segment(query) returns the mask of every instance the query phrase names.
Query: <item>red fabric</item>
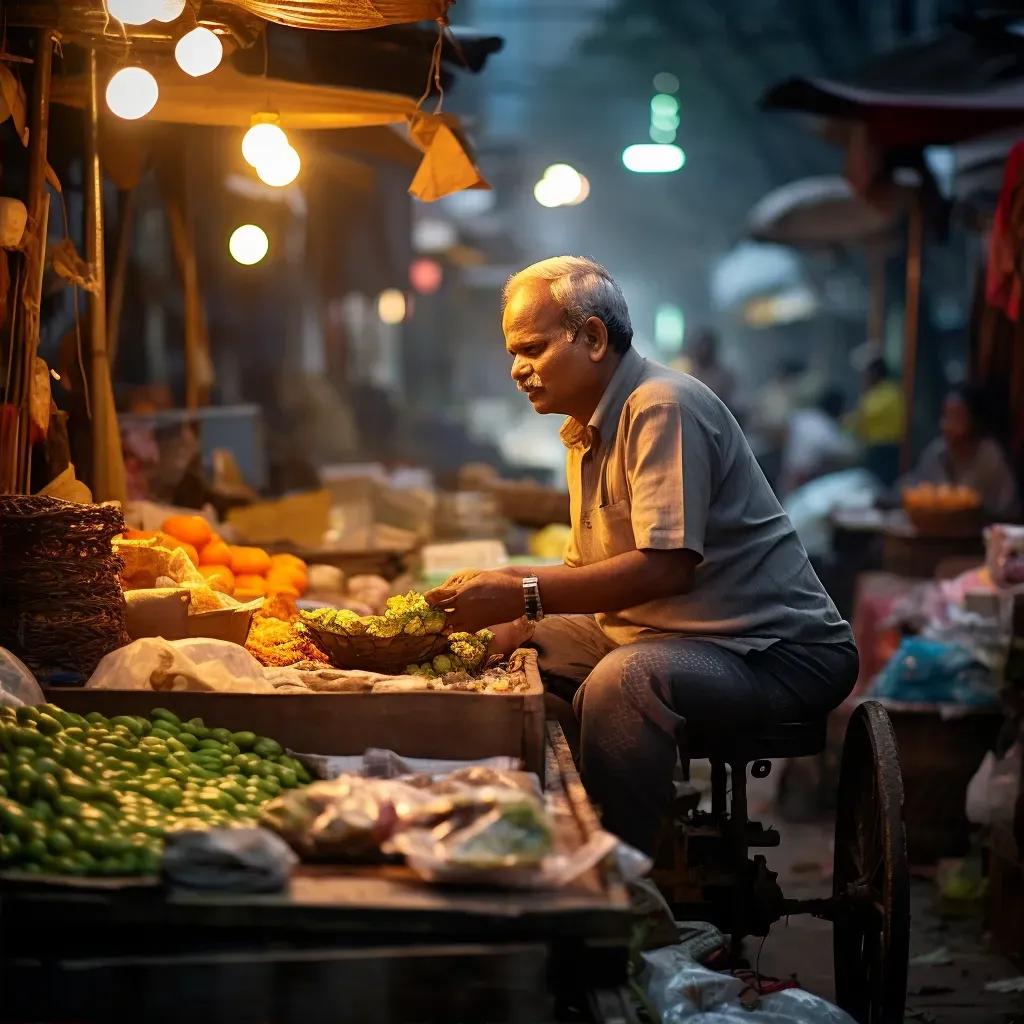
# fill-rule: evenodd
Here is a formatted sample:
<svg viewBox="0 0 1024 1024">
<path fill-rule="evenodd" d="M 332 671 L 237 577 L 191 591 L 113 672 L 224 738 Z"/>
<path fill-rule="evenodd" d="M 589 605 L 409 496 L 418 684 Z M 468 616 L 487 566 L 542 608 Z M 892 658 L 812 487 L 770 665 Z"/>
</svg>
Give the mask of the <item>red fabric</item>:
<svg viewBox="0 0 1024 1024">
<path fill-rule="evenodd" d="M 1002 187 L 991 234 L 986 285 L 986 297 L 989 304 L 1000 309 L 1013 321 L 1020 321 L 1022 290 L 1019 256 L 1024 239 L 1021 232 L 1024 227 L 1019 214 L 1024 193 L 1024 142 L 1018 142 L 1011 150 L 1006 161 Z"/>
</svg>

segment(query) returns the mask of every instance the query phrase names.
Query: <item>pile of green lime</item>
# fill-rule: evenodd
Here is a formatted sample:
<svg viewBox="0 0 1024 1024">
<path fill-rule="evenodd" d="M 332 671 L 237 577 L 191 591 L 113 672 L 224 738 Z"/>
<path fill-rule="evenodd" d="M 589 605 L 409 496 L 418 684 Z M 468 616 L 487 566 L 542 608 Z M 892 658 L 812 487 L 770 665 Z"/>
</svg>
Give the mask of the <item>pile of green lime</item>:
<svg viewBox="0 0 1024 1024">
<path fill-rule="evenodd" d="M 49 704 L 0 709 L 0 867 L 35 874 L 118 876 L 159 873 L 165 835 L 178 830 L 255 826 L 263 804 L 281 792 L 312 781 L 303 765 L 286 755 L 276 740 L 207 726 L 200 718 L 184 722 L 167 709 L 154 709 L 149 717 L 122 715 L 108 719 L 97 712 L 82 717 Z"/>
</svg>

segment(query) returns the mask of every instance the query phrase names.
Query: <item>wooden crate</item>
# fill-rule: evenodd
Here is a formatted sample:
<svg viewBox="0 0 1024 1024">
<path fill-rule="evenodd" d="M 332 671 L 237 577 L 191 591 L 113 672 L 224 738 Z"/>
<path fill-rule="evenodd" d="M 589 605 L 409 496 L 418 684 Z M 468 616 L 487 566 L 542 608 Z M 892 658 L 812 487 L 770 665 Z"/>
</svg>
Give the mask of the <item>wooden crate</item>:
<svg viewBox="0 0 1024 1024">
<path fill-rule="evenodd" d="M 908 855 L 912 864 L 931 864 L 942 858 L 963 856 L 968 850 L 972 827 L 966 817 L 965 804 L 967 786 L 988 750 L 992 749 L 1003 720 L 999 710 L 973 710 L 954 718 L 943 719 L 937 707 L 926 705 L 909 705 L 886 701 L 885 706 L 893 725 L 899 750 L 905 794 L 904 802 Z"/>
<path fill-rule="evenodd" d="M 508 694 L 419 691 L 404 693 L 283 693 L 261 694 L 135 690 L 110 690 L 52 687 L 45 689 L 47 700 L 73 713 L 132 714 L 148 715 L 154 707 L 165 707 L 184 720 L 200 716 L 208 726 L 250 731 L 272 737 L 293 751 L 335 755 L 360 755 L 368 748 L 390 749 L 406 757 L 463 760 L 473 760 L 500 755 L 520 756 L 527 770 L 543 774 L 544 695 L 535 652 L 528 651 L 525 666 L 529 689 Z"/>
</svg>

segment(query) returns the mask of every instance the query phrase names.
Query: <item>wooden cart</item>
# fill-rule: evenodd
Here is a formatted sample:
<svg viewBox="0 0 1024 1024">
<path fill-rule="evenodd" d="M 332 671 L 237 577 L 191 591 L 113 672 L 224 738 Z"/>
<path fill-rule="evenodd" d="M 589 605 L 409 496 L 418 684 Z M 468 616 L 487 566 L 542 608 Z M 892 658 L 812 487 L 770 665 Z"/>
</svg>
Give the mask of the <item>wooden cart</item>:
<svg viewBox="0 0 1024 1024">
<path fill-rule="evenodd" d="M 633 1020 L 625 990 L 630 921 L 626 891 L 613 869 L 594 870 L 569 889 L 553 892 L 503 892 L 431 886 L 416 880 L 405 867 L 346 868 L 321 865 L 298 869 L 285 895 L 235 896 L 171 892 L 160 885 L 116 880 L 53 883 L 8 877 L 0 881 L 4 1020 L 147 1021 L 197 1020 L 235 1024 L 316 1024 L 330 1022 L 537 1022 L 561 1019 L 561 1007 L 589 1007 L 595 1021 Z M 597 826 L 558 726 L 548 725 L 546 789 L 554 804 L 559 848 L 568 852 L 582 844 Z"/>
</svg>

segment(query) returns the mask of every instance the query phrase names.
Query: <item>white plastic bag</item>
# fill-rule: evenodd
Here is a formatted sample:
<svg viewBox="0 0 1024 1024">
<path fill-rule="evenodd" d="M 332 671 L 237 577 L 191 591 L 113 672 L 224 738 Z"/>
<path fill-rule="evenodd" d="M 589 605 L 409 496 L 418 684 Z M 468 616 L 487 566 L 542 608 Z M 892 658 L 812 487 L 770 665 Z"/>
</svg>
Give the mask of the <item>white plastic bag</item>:
<svg viewBox="0 0 1024 1024">
<path fill-rule="evenodd" d="M 140 639 L 105 656 L 100 662 L 85 687 L 96 689 L 129 689 L 221 691 L 256 693 L 273 693 L 282 683 L 282 670 L 267 671 L 248 651 L 234 643 L 206 638 L 194 638 L 172 641 L 157 637 Z M 301 686 L 301 680 L 296 673 L 292 673 L 297 685 Z"/>
<path fill-rule="evenodd" d="M 32 673 L 23 662 L 7 649 L 0 647 L 0 706 L 18 707 L 24 704 L 33 705 L 44 703 L 45 698 L 39 685 Z"/>
<path fill-rule="evenodd" d="M 1002 759 L 997 759 L 992 751 L 987 752 L 981 764 L 969 783 L 966 794 L 966 817 L 974 824 L 986 826 L 997 825 L 1012 825 L 1015 805 L 1019 791 L 1022 767 L 1022 750 L 1019 742 L 1014 744 Z"/>
<path fill-rule="evenodd" d="M 746 1024 L 751 1021 L 766 1024 L 854 1024 L 853 1019 L 842 1010 L 819 997 L 798 988 L 788 989 L 762 996 L 756 1009 L 748 1010 L 738 1001 L 746 983 L 728 974 L 714 972 L 700 965 L 679 945 L 642 953 L 646 966 L 639 980 L 663 1024 L 676 1024 L 692 1020 L 701 1024 Z"/>
</svg>

